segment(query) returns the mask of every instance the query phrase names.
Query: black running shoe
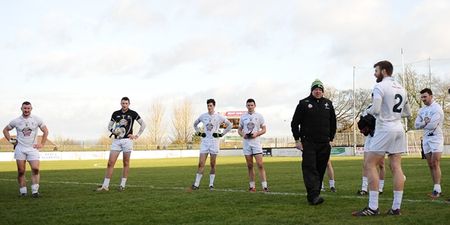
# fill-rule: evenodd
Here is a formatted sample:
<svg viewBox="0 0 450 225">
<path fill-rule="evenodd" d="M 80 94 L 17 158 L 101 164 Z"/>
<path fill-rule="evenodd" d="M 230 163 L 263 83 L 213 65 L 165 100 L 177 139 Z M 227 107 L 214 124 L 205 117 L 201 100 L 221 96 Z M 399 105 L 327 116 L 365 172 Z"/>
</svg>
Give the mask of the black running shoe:
<svg viewBox="0 0 450 225">
<path fill-rule="evenodd" d="M 400 209 L 395 209 L 395 210 L 391 208 L 391 210 L 390 208 L 387 212 L 387 215 L 401 215 Z"/>
<path fill-rule="evenodd" d="M 360 196 L 364 196 L 368 195 L 368 192 L 364 190 L 358 190 L 356 194 Z"/>
<path fill-rule="evenodd" d="M 40 197 L 40 193 L 38 192 L 32 194 L 32 198 L 39 198 Z"/>
<path fill-rule="evenodd" d="M 214 191 L 214 186 L 212 185 L 210 185 L 209 188 L 210 191 Z"/>
<path fill-rule="evenodd" d="M 357 217 L 364 216 L 375 216 L 380 214 L 379 209 L 373 210 L 368 207 L 365 208 L 359 211 L 352 212 L 353 217 L 354 216 L 359 216 Z"/>
<path fill-rule="evenodd" d="M 198 186 L 192 185 L 191 188 L 193 190 L 198 190 L 200 188 Z"/>
<path fill-rule="evenodd" d="M 335 187 L 331 187 L 330 190 L 332 192 L 337 192 L 336 188 Z"/>
<path fill-rule="evenodd" d="M 436 192 L 438 191 L 433 190 L 433 192 L 428 195 L 434 200 L 440 197 L 442 194 L 441 192 Z"/>
</svg>

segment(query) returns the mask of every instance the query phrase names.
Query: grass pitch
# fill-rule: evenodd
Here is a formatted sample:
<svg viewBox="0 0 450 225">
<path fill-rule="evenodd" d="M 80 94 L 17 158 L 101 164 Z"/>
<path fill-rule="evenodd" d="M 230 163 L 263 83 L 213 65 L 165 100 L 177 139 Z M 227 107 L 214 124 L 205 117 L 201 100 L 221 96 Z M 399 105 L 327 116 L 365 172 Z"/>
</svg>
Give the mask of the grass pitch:
<svg viewBox="0 0 450 225">
<path fill-rule="evenodd" d="M 432 182 L 426 161 L 414 158 L 403 158 L 403 168 L 407 177 L 401 216 L 386 216 L 385 212 L 389 209 L 392 203 L 392 179 L 389 170 L 386 175 L 385 193 L 380 196 L 380 208 L 382 215 L 374 217 L 356 218 L 351 216 L 352 211 L 361 209 L 367 205 L 367 197 L 359 197 L 354 194 L 360 188 L 362 159 L 355 157 L 339 157 L 333 158 L 336 180 L 337 193 L 325 192 L 321 194 L 326 200 L 321 206 L 311 206 L 307 204 L 305 190 L 301 174 L 300 157 L 264 157 L 270 193 L 262 193 L 258 180 L 257 185 L 258 193 L 247 193 L 248 184 L 244 157 L 219 157 L 214 191 L 208 191 L 209 177 L 207 168 L 199 190 L 190 192 L 188 188 L 192 183 L 196 172 L 197 158 L 172 159 L 132 160 L 126 191 L 122 192 L 117 191 L 121 173 L 121 162 L 116 165 L 109 192 L 97 193 L 93 191 L 103 180 L 107 160 L 65 161 L 41 161 L 41 198 L 35 200 L 30 197 L 18 198 L 15 162 L 0 162 L 0 224 L 183 224 L 336 224 L 450 224 L 450 204 L 445 203 L 444 199 L 450 198 L 450 194 L 432 202 L 427 195 L 432 189 Z M 442 158 L 441 166 L 443 177 L 442 186 L 444 194 L 450 193 L 450 186 L 447 182 L 450 172 L 450 157 Z M 30 174 L 28 166 L 27 171 L 28 189 L 30 185 Z"/>
</svg>

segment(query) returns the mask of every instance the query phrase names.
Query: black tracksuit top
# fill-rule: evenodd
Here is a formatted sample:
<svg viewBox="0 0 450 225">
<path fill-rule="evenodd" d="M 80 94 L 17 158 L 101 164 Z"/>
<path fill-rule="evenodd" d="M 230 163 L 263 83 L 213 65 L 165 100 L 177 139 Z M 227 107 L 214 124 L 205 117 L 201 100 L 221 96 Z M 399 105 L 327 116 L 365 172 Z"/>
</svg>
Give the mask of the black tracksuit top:
<svg viewBox="0 0 450 225">
<path fill-rule="evenodd" d="M 313 142 L 328 142 L 333 141 L 336 131 L 336 117 L 334 108 L 331 101 L 323 97 L 318 100 L 311 95 L 306 98 L 299 101 L 292 119 L 291 126 L 292 132 L 295 140 L 301 139 L 302 142 L 306 141 Z"/>
</svg>

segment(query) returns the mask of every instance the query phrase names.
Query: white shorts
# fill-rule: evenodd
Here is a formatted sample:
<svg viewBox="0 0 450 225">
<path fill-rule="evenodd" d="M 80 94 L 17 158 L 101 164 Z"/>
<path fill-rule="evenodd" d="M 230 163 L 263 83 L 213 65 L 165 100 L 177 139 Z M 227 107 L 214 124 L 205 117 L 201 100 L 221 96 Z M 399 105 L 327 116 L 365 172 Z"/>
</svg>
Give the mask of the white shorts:
<svg viewBox="0 0 450 225">
<path fill-rule="evenodd" d="M 253 155 L 262 154 L 263 152 L 262 147 L 259 140 L 252 139 L 250 140 L 244 139 L 243 142 L 243 151 L 244 155 Z"/>
<path fill-rule="evenodd" d="M 219 152 L 219 139 L 211 138 L 203 138 L 201 142 L 200 151 L 201 154 L 216 154 L 216 156 Z"/>
<path fill-rule="evenodd" d="M 381 154 L 400 154 L 406 152 L 406 134 L 402 131 L 375 131 L 375 135 L 371 138 L 369 148 L 365 151 Z"/>
<path fill-rule="evenodd" d="M 364 149 L 364 151 L 366 151 L 370 148 L 370 144 L 373 137 L 369 135 L 365 137 Z"/>
<path fill-rule="evenodd" d="M 112 144 L 111 147 L 111 151 L 116 151 L 131 152 L 133 149 L 133 142 L 132 140 L 128 138 L 123 138 L 125 139 L 114 139 Z"/>
<path fill-rule="evenodd" d="M 444 142 L 443 138 L 437 137 L 439 138 L 433 137 L 424 137 L 423 142 L 423 146 L 424 154 L 432 153 L 437 152 L 443 152 Z"/>
<path fill-rule="evenodd" d="M 27 147 L 22 145 L 18 145 L 15 147 L 14 158 L 17 160 L 25 160 L 30 161 L 39 160 L 39 150 L 35 148 L 31 147 Z"/>
</svg>

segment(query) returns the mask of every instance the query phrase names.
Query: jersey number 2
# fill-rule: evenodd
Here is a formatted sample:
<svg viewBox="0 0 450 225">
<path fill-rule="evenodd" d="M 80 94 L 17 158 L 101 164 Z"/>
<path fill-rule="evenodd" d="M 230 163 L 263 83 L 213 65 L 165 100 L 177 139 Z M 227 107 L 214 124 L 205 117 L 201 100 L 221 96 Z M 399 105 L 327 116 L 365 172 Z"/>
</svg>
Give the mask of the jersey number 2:
<svg viewBox="0 0 450 225">
<path fill-rule="evenodd" d="M 397 113 L 401 113 L 402 109 L 403 108 L 399 108 L 399 107 L 401 104 L 403 100 L 403 98 L 400 94 L 396 94 L 395 97 L 396 100 L 399 99 L 397 104 L 395 104 L 393 108 L 393 112 Z"/>
</svg>

